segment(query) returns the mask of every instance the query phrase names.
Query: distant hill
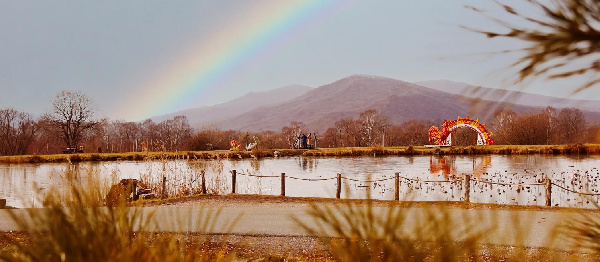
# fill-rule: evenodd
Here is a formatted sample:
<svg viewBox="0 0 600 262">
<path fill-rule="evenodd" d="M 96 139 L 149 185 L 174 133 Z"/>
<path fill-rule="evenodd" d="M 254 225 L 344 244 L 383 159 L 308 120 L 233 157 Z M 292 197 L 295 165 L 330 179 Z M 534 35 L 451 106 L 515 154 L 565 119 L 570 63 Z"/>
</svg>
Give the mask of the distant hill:
<svg viewBox="0 0 600 262">
<path fill-rule="evenodd" d="M 234 117 L 261 107 L 266 107 L 280 104 L 302 95 L 314 88 L 301 85 L 290 85 L 283 87 L 263 92 L 252 92 L 230 101 L 212 106 L 206 106 L 184 110 L 165 115 L 153 117 L 152 120 L 157 121 L 161 121 L 172 118 L 178 115 L 183 115 L 187 117 L 191 126 L 195 128 L 221 121 L 224 119 Z"/>
<path fill-rule="evenodd" d="M 304 122 L 311 131 L 323 133 L 327 128 L 335 126 L 335 122 L 343 118 L 357 118 L 361 112 L 372 108 L 380 111 L 382 115 L 388 118 L 391 124 L 400 124 L 413 119 L 440 121 L 444 119 L 454 119 L 458 116 L 477 118 L 485 122 L 491 122 L 495 111 L 499 109 L 510 109 L 518 113 L 538 112 L 546 106 L 552 106 L 558 109 L 569 106 L 583 109 L 589 122 L 600 122 L 600 108 L 597 101 L 586 101 L 556 98 L 519 92 L 472 86 L 468 84 L 448 81 L 429 81 L 416 84 L 389 78 L 364 75 L 354 75 L 317 88 L 312 88 L 301 86 L 293 86 L 260 93 L 252 93 L 225 103 L 209 107 L 196 108 L 175 113 L 169 116 L 180 114 L 187 115 L 193 128 L 211 124 L 223 130 L 262 131 L 270 130 L 278 132 L 292 121 Z"/>
<path fill-rule="evenodd" d="M 392 124 L 399 124 L 413 119 L 428 120 L 436 120 L 449 119 L 469 115 L 473 118 L 479 117 L 483 120 L 489 119 L 496 108 L 510 108 L 518 112 L 531 112 L 539 109 L 507 103 L 472 99 L 464 96 L 445 92 L 394 79 L 374 76 L 355 75 L 315 89 L 284 104 L 254 110 L 219 123 L 222 129 L 257 131 L 271 130 L 277 131 L 292 121 L 299 121 L 305 123 L 312 130 L 322 132 L 328 128 L 333 126 L 336 121 L 342 118 L 356 118 L 362 111 L 373 108 L 378 110 L 389 119 Z"/>
<path fill-rule="evenodd" d="M 497 89 L 471 85 L 466 83 L 450 81 L 448 80 L 432 80 L 428 81 L 416 82 L 415 84 L 450 93 L 457 94 L 472 98 L 480 98 L 486 100 L 503 101 L 521 105 L 541 107 L 551 106 L 560 109 L 560 108 L 573 107 L 589 111 L 600 112 L 600 101 L 596 100 L 581 100 L 560 98 L 511 90 Z"/>
</svg>

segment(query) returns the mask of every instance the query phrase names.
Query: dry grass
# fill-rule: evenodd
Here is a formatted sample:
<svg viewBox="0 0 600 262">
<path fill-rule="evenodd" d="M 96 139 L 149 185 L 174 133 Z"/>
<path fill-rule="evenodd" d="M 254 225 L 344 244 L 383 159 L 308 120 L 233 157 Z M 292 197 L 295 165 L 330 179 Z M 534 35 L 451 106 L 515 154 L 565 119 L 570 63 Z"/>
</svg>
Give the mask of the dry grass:
<svg viewBox="0 0 600 262">
<path fill-rule="evenodd" d="M 320 148 L 310 150 L 302 149 L 287 149 L 271 150 L 257 149 L 250 151 L 190 151 L 168 152 L 139 152 L 117 153 L 92 153 L 70 154 L 40 155 L 0 156 L 0 163 L 37 163 L 60 162 L 105 161 L 133 161 L 169 159 L 236 159 L 253 158 L 301 156 L 334 157 L 361 156 L 417 155 L 446 154 L 497 154 L 501 155 L 522 154 L 586 154 L 595 155 L 600 154 L 600 144 L 570 144 L 568 145 L 502 145 L 480 146 L 463 146 L 443 147 L 438 149 L 421 146 L 377 147 Z"/>
<path fill-rule="evenodd" d="M 105 187 L 90 175 L 86 181 L 72 181 L 68 192 L 51 191 L 43 200 L 44 209 L 28 209 L 21 212 L 9 210 L 12 221 L 31 239 L 24 241 L 14 241 L 8 238 L 1 242 L 12 243 L 0 250 L 0 260 L 13 261 L 230 261 L 233 255 L 229 254 L 226 246 L 219 247 L 219 243 L 203 242 L 199 243 L 188 237 L 191 233 L 184 231 L 173 233 L 161 232 L 159 223 L 153 219 L 153 213 L 145 213 L 139 208 L 126 206 L 126 200 L 124 195 L 114 207 L 104 207 Z M 220 211 L 200 210 L 199 219 L 194 227 L 196 232 L 212 231 Z M 12 235 L 3 234 L 5 238 Z"/>
<path fill-rule="evenodd" d="M 299 201 L 313 206 L 310 212 L 316 223 L 300 224 L 317 239 L 311 236 L 299 238 L 295 237 L 208 235 L 201 233 L 175 233 L 147 230 L 151 228 L 161 228 L 154 224 L 152 214 L 145 216 L 136 208 L 125 208 L 125 201 L 117 208 L 102 208 L 102 191 L 99 184 L 85 184 L 74 183 L 69 195 L 50 194 L 44 201 L 45 211 L 33 209 L 27 211 L 27 218 L 17 217 L 15 212 L 12 218 L 25 234 L 0 234 L 0 260 L 17 261 L 235 261 L 243 260 L 260 261 L 502 261 L 593 261 L 600 252 L 600 215 L 596 212 L 588 212 L 585 220 L 580 221 L 572 227 L 564 228 L 561 235 L 555 237 L 574 246 L 585 246 L 591 254 L 571 253 L 553 250 L 533 249 L 515 246 L 489 246 L 481 243 L 482 238 L 497 229 L 477 227 L 478 220 L 493 218 L 466 217 L 456 220 L 447 212 L 449 208 L 496 208 L 488 205 L 465 206 L 459 203 L 423 203 L 369 200 L 340 200 L 303 198 L 297 199 L 274 196 L 201 196 L 210 199 L 225 199 L 229 201 Z M 198 226 L 210 231 L 220 213 L 215 212 L 198 215 L 205 218 Z M 414 205 L 425 206 L 417 221 L 407 219 L 407 208 Z M 291 243 L 306 242 L 316 249 L 296 250 Z M 524 235 L 536 233 L 523 228 L 518 231 Z M 390 208 L 375 209 L 379 206 L 385 206 Z M 166 200 L 171 204 L 177 200 Z M 283 252 L 280 246 L 287 246 Z"/>
<path fill-rule="evenodd" d="M 513 238 L 498 231 L 499 219 L 490 213 L 457 217 L 451 213 L 448 205 L 421 205 L 419 209 L 410 209 L 403 205 L 388 205 L 386 209 L 376 208 L 381 202 L 368 199 L 359 204 L 351 201 L 343 201 L 326 205 L 316 202 L 311 202 L 308 214 L 314 218 L 314 223 L 307 223 L 295 218 L 297 223 L 312 235 L 321 237 L 321 242 L 336 261 L 596 261 L 600 254 L 600 216 L 598 212 L 585 212 L 585 219 L 576 221 L 572 226 L 561 227 L 551 233 L 545 241 L 548 246 L 567 245 L 577 251 L 565 251 L 543 248 L 529 248 L 524 245 L 529 236 L 537 233 L 530 230 L 532 221 L 524 221 L 516 214 L 511 218 L 510 225 L 516 232 Z M 493 236 L 507 239 L 513 245 L 509 246 L 484 244 Z M 480 221 L 490 221 L 490 227 L 486 226 Z"/>
<path fill-rule="evenodd" d="M 306 254 L 292 258 L 279 254 L 245 254 L 260 261 L 302 260 L 377 261 L 548 261 L 593 259 L 600 255 L 600 215 L 596 212 L 585 212 L 585 219 L 574 221 L 571 226 L 563 228 L 548 241 L 563 241 L 571 246 L 584 248 L 589 254 L 573 254 L 552 250 L 531 252 L 526 248 L 487 246 L 482 243 L 483 237 L 497 229 L 477 227 L 477 221 L 495 218 L 462 217 L 460 221 L 452 218 L 448 211 L 452 204 L 420 203 L 428 206 L 416 221 L 407 221 L 407 202 L 364 200 L 331 201 L 326 206 L 316 199 L 299 199 L 312 205 L 310 213 L 316 222 L 310 225 L 299 222 L 311 235 L 320 237 L 325 249 L 319 257 Z M 0 234 L 8 245 L 0 246 L 0 260 L 15 261 L 225 261 L 240 259 L 240 247 L 233 247 L 224 241 L 215 241 L 209 237 L 186 232 L 170 233 L 153 230 L 161 227 L 153 219 L 153 214 L 143 214 L 138 207 L 127 207 L 123 197 L 114 208 L 103 207 L 107 185 L 93 179 L 97 174 L 90 173 L 86 179 L 72 181 L 67 193 L 52 192 L 43 199 L 44 209 L 28 209 L 24 218 L 17 212 L 11 212 L 12 219 L 29 238 L 7 234 Z M 219 211 L 199 214 L 203 219 L 196 225 L 200 232 L 210 232 L 219 216 Z M 263 197 L 257 201 L 287 200 L 291 198 L 273 196 Z M 519 228 L 520 235 L 535 234 L 524 228 Z M 544 146 L 522 148 L 535 150 L 548 149 Z M 564 150 L 579 150 L 579 147 L 565 147 Z M 382 205 L 390 207 L 382 210 L 373 207 Z M 464 204 L 456 203 L 456 208 L 465 208 Z M 515 239 L 514 243 L 521 243 L 522 239 Z M 482 208 L 497 208 L 483 205 Z M 521 225 L 515 220 L 515 227 Z M 228 198 L 241 196 L 224 196 Z M 398 148 L 405 151 L 409 148 Z"/>
</svg>

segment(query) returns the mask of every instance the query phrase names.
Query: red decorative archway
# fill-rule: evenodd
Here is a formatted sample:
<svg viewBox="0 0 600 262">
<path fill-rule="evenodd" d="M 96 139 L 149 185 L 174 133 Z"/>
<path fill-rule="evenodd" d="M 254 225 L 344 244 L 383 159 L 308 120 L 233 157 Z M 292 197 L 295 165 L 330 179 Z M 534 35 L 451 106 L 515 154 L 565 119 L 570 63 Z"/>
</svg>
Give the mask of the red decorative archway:
<svg viewBox="0 0 600 262">
<path fill-rule="evenodd" d="M 456 129 L 462 127 L 468 127 L 477 132 L 477 145 L 490 145 L 494 143 L 494 142 L 491 138 L 492 133 L 488 132 L 485 126 L 486 125 L 479 122 L 479 119 L 473 120 L 469 119 L 469 117 L 463 118 L 459 116 L 457 120 L 444 120 L 444 122 L 441 129 L 433 125 L 428 131 L 430 144 L 441 145 L 451 145 L 451 133 Z"/>
</svg>

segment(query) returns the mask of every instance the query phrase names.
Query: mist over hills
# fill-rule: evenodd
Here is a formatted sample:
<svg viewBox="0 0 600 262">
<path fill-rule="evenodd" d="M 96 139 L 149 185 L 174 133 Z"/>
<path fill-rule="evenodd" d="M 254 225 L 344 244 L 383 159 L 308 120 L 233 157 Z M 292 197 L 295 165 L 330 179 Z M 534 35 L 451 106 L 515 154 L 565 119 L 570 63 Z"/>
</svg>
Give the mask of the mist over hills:
<svg viewBox="0 0 600 262">
<path fill-rule="evenodd" d="M 186 115 L 194 128 L 201 128 L 207 125 L 225 130 L 260 131 L 272 130 L 278 132 L 292 121 L 304 122 L 310 130 L 323 133 L 327 128 L 335 126 L 335 122 L 343 118 L 357 118 L 360 113 L 371 108 L 379 110 L 383 116 L 387 117 L 391 124 L 399 124 L 414 119 L 440 121 L 444 119 L 453 119 L 458 116 L 478 118 L 486 122 L 490 122 L 496 109 L 507 108 L 519 113 L 538 112 L 546 106 L 552 106 L 556 108 L 575 107 L 583 109 L 588 121 L 600 121 L 600 107 L 596 106 L 597 102 L 556 98 L 520 92 L 478 87 L 467 84 L 443 80 L 422 82 L 415 84 L 389 78 L 364 75 L 354 75 L 317 88 L 302 86 L 290 86 L 260 93 L 252 93 L 222 104 L 181 111 L 161 117 L 167 118 L 177 115 Z M 576 105 L 585 105 L 584 109 Z M 158 117 L 153 120 L 162 119 Z"/>
<path fill-rule="evenodd" d="M 558 109 L 562 108 L 571 107 L 579 108 L 581 110 L 600 112 L 600 101 L 596 100 L 580 100 L 554 97 L 543 95 L 528 93 L 520 91 L 490 88 L 472 85 L 467 83 L 444 80 L 433 80 L 429 81 L 423 81 L 414 83 L 422 86 L 446 92 L 454 94 L 459 94 L 467 97 L 498 101 L 504 101 L 520 105 L 541 107 L 552 106 Z"/>
<path fill-rule="evenodd" d="M 150 118 L 155 121 L 161 121 L 172 118 L 178 115 L 185 115 L 192 127 L 197 128 L 217 122 L 220 122 L 224 119 L 237 116 L 237 115 L 262 107 L 266 107 L 285 102 L 306 93 L 313 88 L 302 85 L 290 85 L 263 92 L 251 92 L 224 103 L 219 104 L 212 106 L 206 106 L 184 110 L 165 115 Z"/>
</svg>

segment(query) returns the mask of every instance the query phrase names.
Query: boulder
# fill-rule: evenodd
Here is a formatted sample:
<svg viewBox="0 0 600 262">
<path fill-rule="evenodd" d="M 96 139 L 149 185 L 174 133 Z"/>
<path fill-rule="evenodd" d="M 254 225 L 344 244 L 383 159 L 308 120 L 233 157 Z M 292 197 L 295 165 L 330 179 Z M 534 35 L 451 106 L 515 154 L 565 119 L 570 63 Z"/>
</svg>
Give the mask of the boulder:
<svg viewBox="0 0 600 262">
<path fill-rule="evenodd" d="M 139 199 L 141 195 L 154 195 L 150 189 L 146 189 L 140 186 L 140 182 L 136 179 L 122 179 L 119 183 L 112 185 L 107 195 L 106 194 L 105 202 L 107 206 L 114 206 L 121 202 L 129 202 L 134 201 Z M 143 198 L 144 199 L 151 198 L 149 197 Z"/>
</svg>

